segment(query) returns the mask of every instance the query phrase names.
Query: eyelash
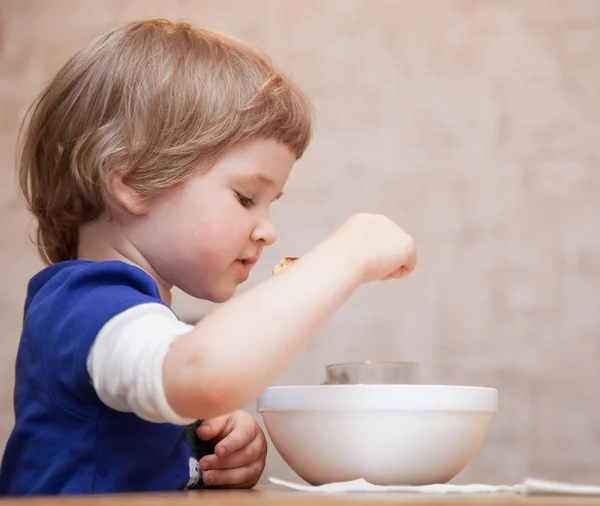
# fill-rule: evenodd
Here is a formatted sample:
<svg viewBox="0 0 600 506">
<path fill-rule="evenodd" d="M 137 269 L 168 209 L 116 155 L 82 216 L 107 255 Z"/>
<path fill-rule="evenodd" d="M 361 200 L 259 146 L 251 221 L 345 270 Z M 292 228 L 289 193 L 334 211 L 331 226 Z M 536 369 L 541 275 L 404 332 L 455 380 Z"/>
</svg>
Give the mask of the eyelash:
<svg viewBox="0 0 600 506">
<path fill-rule="evenodd" d="M 245 196 L 238 192 L 236 192 L 237 197 L 241 205 L 245 208 L 249 208 L 254 206 L 255 205 L 255 201 L 251 198 Z"/>
</svg>

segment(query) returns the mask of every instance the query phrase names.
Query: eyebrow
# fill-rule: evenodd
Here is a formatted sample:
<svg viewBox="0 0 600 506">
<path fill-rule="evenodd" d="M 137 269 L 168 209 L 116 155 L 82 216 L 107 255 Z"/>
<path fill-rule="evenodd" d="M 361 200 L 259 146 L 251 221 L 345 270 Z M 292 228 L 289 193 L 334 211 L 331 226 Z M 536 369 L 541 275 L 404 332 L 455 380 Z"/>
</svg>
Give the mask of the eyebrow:
<svg viewBox="0 0 600 506">
<path fill-rule="evenodd" d="M 274 186 L 275 184 L 273 180 L 266 176 L 262 174 L 250 174 L 248 175 L 244 175 L 240 177 L 244 177 L 242 178 L 257 180 L 263 184 L 267 185 L 268 186 Z M 281 192 L 275 197 L 274 201 L 279 199 L 283 196 L 283 192 Z"/>
<path fill-rule="evenodd" d="M 250 179 L 256 179 L 263 183 L 267 185 L 273 185 L 275 184 L 273 180 L 262 174 L 249 174 L 251 175 L 247 175 L 243 176 L 246 177 Z"/>
</svg>

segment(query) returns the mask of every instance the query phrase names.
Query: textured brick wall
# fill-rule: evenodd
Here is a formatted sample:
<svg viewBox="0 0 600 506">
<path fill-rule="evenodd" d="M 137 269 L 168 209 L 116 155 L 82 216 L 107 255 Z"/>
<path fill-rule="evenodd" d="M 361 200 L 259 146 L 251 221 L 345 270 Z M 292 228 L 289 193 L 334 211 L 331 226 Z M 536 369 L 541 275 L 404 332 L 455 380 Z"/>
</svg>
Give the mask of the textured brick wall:
<svg viewBox="0 0 600 506">
<path fill-rule="evenodd" d="M 0 3 L 0 262 L 3 288 L 0 292 L 0 450 L 12 424 L 11 389 L 25 284 L 40 265 L 28 238 L 32 226 L 15 191 L 13 153 L 18 124 L 28 104 L 55 70 L 89 38 L 123 21 L 150 16 L 171 16 L 242 37 L 268 51 L 295 75 L 318 109 L 317 138 L 293 174 L 284 199 L 275 209 L 281 237 L 253 275 L 252 284 L 269 275 L 272 264 L 284 254 L 301 254 L 351 214 L 361 211 L 386 212 L 416 236 L 422 261 L 417 272 L 405 282 L 365 286 L 329 322 L 277 382 L 283 384 L 320 382 L 326 363 L 348 360 L 379 359 L 415 360 L 421 363 L 424 382 L 485 385 L 499 388 L 501 407 L 486 444 L 459 480 L 513 481 L 528 475 L 561 479 L 596 480 L 600 474 L 600 189 L 598 133 L 600 125 L 600 3 L 595 1 L 458 1 L 310 0 L 128 1 L 4 1 Z M 202 315 L 212 307 L 178 294 L 175 304 L 184 316 Z M 292 476 L 272 450 L 266 474 Z"/>
</svg>

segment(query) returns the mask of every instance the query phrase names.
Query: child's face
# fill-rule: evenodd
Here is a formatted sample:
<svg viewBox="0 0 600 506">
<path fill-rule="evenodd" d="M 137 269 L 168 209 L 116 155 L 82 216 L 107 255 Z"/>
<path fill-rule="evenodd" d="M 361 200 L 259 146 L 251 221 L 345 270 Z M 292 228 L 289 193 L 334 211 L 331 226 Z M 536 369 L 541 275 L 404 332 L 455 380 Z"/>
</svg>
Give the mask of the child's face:
<svg viewBox="0 0 600 506">
<path fill-rule="evenodd" d="M 259 139 L 240 144 L 225 152 L 212 168 L 205 173 L 190 178 L 184 186 L 153 203 L 147 215 L 143 216 L 130 231 L 129 237 L 161 279 L 193 296 L 222 303 L 233 295 L 236 287 L 248 278 L 249 272 L 264 248 L 276 240 L 277 234 L 270 216 L 270 206 L 281 194 L 296 158 L 287 147 L 272 140 Z"/>
</svg>

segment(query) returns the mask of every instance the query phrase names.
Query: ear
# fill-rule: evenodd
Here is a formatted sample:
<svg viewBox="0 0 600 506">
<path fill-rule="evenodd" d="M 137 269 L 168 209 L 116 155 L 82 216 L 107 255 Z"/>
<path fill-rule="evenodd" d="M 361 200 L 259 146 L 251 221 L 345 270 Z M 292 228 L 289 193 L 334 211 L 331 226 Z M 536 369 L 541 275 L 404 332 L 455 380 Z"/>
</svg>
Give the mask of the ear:
<svg viewBox="0 0 600 506">
<path fill-rule="evenodd" d="M 138 192 L 124 182 L 122 176 L 117 174 L 113 174 L 110 179 L 111 189 L 121 205 L 130 214 L 138 216 L 147 214 L 149 211 L 150 205 L 141 198 Z"/>
</svg>

